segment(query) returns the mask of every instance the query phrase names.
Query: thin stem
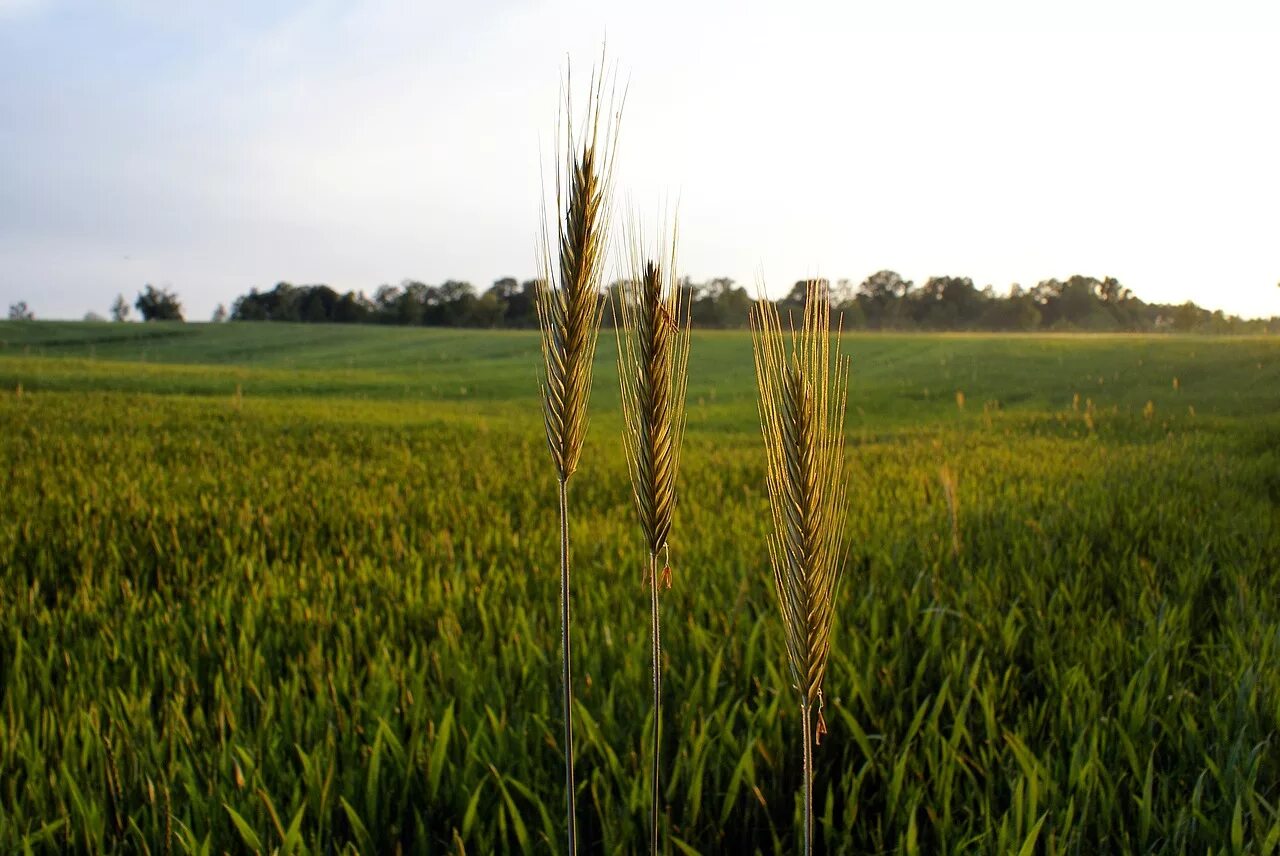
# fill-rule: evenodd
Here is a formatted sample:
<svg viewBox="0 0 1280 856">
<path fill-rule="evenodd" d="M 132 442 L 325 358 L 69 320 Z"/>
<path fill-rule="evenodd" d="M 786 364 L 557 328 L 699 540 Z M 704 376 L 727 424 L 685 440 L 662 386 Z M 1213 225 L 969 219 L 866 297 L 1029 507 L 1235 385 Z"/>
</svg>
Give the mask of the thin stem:
<svg viewBox="0 0 1280 856">
<path fill-rule="evenodd" d="M 559 493 L 561 565 L 561 589 L 560 593 L 564 730 L 564 748 L 566 779 L 568 856 L 576 856 L 577 833 L 576 828 L 576 799 L 574 777 L 574 763 L 572 713 L 571 658 L 570 627 L 570 594 L 568 520 L 568 495 L 567 478 L 559 480 Z"/>
<path fill-rule="evenodd" d="M 661 652 L 659 598 L 658 557 L 656 553 L 650 553 L 651 611 L 651 641 L 653 692 L 652 777 L 651 808 L 651 852 L 656 856 L 659 852 L 660 780 L 661 674 Z"/>
<path fill-rule="evenodd" d="M 804 810 L 804 853 L 808 856 L 812 853 L 812 831 L 813 747 L 813 739 L 810 707 L 807 699 L 801 703 L 803 740 Z"/>
</svg>

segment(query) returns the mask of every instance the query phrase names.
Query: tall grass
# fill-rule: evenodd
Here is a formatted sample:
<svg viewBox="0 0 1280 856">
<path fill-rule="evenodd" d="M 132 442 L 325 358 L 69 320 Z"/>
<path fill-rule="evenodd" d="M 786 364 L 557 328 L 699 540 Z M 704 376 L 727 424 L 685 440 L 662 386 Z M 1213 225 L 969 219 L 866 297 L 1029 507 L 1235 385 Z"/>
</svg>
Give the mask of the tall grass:
<svg viewBox="0 0 1280 856">
<path fill-rule="evenodd" d="M 659 556 L 666 548 L 677 498 L 676 483 L 685 421 L 684 411 L 689 349 L 689 301 L 682 298 L 676 271 L 677 230 L 673 228 L 669 249 L 660 237 L 653 253 L 648 255 L 641 232 L 633 219 L 629 233 L 629 270 L 618 292 L 618 362 L 623 420 L 623 438 L 634 501 L 647 548 L 650 600 L 653 715 L 650 814 L 650 845 L 653 853 L 659 853 L 661 753 L 661 653 L 660 589 L 663 579 L 670 586 L 669 566 L 659 575 Z"/>
<path fill-rule="evenodd" d="M 849 360 L 832 347 L 829 293 L 824 283 L 809 281 L 801 326 L 784 338 L 776 306 L 763 296 L 753 308 L 752 319 L 760 415 L 767 457 L 767 483 L 773 526 L 768 544 L 778 602 L 781 610 L 791 678 L 800 695 L 803 750 L 803 834 L 805 854 L 812 852 L 813 745 L 825 732 L 822 689 L 830 648 L 834 599 L 842 573 L 842 543 L 847 510 L 844 464 L 844 421 Z"/>
<path fill-rule="evenodd" d="M 603 69 L 591 75 L 586 109 L 587 127 L 580 137 L 574 133 L 571 77 L 566 83 L 563 132 L 564 160 L 558 160 L 555 175 L 555 241 L 544 210 L 539 259 L 541 278 L 537 299 L 544 370 L 541 388 L 546 439 L 557 473 L 560 527 L 560 588 L 562 691 L 568 853 L 576 854 L 576 793 L 574 777 L 568 481 L 576 470 L 585 436 L 594 356 L 602 310 L 599 288 L 608 241 L 609 213 L 617 122 L 612 92 L 605 106 L 606 76 Z"/>
</svg>

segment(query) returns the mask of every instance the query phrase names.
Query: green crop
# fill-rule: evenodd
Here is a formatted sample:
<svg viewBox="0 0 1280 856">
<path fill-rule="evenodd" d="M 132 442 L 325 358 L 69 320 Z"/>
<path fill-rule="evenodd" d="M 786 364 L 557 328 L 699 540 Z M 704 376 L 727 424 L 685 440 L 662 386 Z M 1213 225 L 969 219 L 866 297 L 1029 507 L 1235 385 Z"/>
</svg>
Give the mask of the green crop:
<svg viewBox="0 0 1280 856">
<path fill-rule="evenodd" d="M 537 405 L 537 334 L 260 325 L 0 325 L 0 852 L 111 853 L 550 852 L 563 840 L 558 654 L 556 492 Z M 827 735 L 814 758 L 815 850 L 837 853 L 1277 853 L 1280 840 L 1280 345 L 1271 340 L 1152 337 L 845 336 L 851 367 L 848 414 L 848 584 L 840 589 L 825 687 Z M 799 722 L 765 552 L 769 515 L 748 335 L 694 333 L 671 590 L 663 596 L 663 803 L 673 853 L 794 852 L 800 812 Z M 576 722 L 579 834 L 583 850 L 627 854 L 648 841 L 650 672 L 644 561 L 624 459 L 612 341 L 597 353 L 591 423 L 574 492 Z"/>
</svg>

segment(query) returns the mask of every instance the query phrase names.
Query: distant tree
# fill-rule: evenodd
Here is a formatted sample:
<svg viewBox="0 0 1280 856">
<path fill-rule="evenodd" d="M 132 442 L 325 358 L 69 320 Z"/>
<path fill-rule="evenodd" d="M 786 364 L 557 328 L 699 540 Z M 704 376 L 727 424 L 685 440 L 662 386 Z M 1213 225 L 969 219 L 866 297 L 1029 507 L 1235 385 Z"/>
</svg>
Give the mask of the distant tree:
<svg viewBox="0 0 1280 856">
<path fill-rule="evenodd" d="M 832 291 L 832 300 L 833 306 L 838 312 L 838 322 L 841 328 L 847 330 L 864 329 L 869 325 L 863 305 L 857 298 L 857 293 L 850 280 L 843 279 L 838 281 L 836 288 Z"/>
<path fill-rule="evenodd" d="M 233 302 L 231 312 L 231 319 L 238 321 L 262 321 L 269 320 L 262 294 L 254 286 L 247 295 L 240 296 Z"/>
<path fill-rule="evenodd" d="M 469 326 L 475 324 L 476 296 L 473 286 L 469 282 L 450 280 L 442 284 L 438 290 L 439 303 L 441 308 L 441 323 L 447 326 Z"/>
<path fill-rule="evenodd" d="M 856 302 L 857 291 L 851 280 L 847 278 L 842 278 L 837 280 L 830 293 L 830 298 L 833 308 L 838 308 L 847 307 Z"/>
<path fill-rule="evenodd" d="M 224 304 L 218 304 L 213 313 L 211 319 L 213 323 L 222 323 L 227 321 L 228 317 L 228 312 Z"/>
<path fill-rule="evenodd" d="M 399 323 L 397 314 L 402 308 L 401 303 L 404 293 L 395 287 L 384 286 L 378 290 L 377 304 L 371 303 L 363 294 L 349 291 L 342 295 L 325 284 L 295 286 L 286 282 L 280 282 L 269 292 L 260 292 L 255 288 L 235 301 L 232 306 L 231 321 L 276 321 L 318 323 L 350 323 L 368 320 L 372 314 L 376 320 L 388 323 Z"/>
<path fill-rule="evenodd" d="M 537 327 L 537 302 L 539 293 L 546 283 L 545 278 L 539 277 L 523 281 L 521 285 L 521 290 L 519 306 L 523 307 L 523 311 L 515 311 L 515 317 L 527 319 L 527 326 Z"/>
<path fill-rule="evenodd" d="M 1199 324 L 1202 310 L 1190 300 L 1176 308 L 1173 317 L 1173 328 L 1180 332 L 1187 332 L 1193 330 Z"/>
<path fill-rule="evenodd" d="M 942 276 L 930 278 L 921 289 L 915 292 L 910 300 L 909 311 L 912 318 L 919 326 L 932 329 L 949 330 L 964 329 L 972 326 L 982 314 L 989 299 L 988 295 L 976 289 L 971 279 L 964 277 Z"/>
<path fill-rule="evenodd" d="M 1132 298 L 1132 292 L 1113 277 L 1105 277 L 1097 286 L 1097 295 L 1103 303 L 1113 306 L 1121 305 Z"/>
<path fill-rule="evenodd" d="M 362 293 L 350 292 L 340 294 L 326 285 L 294 285 L 290 283 L 276 283 L 274 288 L 264 293 L 252 287 L 249 293 L 235 299 L 230 317 L 233 321 L 301 321 L 310 324 L 323 324 L 334 321 L 341 322 L 365 321 L 377 313 L 385 311 L 388 317 L 375 317 L 376 320 L 395 324 L 401 290 L 387 285 L 378 289 L 379 299 L 385 303 L 372 303 Z"/>
<path fill-rule="evenodd" d="M 1075 274 L 1061 288 L 1059 299 L 1060 308 L 1059 319 L 1070 326 L 1086 329 L 1096 325 L 1090 323 L 1097 307 L 1097 280 Z"/>
<path fill-rule="evenodd" d="M 29 321 L 35 318 L 34 314 L 29 308 L 25 301 L 19 301 L 9 306 L 8 317 L 9 321 Z"/>
<path fill-rule="evenodd" d="M 495 326 L 522 326 L 523 315 L 533 310 L 532 303 L 526 304 L 523 299 L 523 294 L 518 280 L 513 277 L 505 277 L 497 280 L 481 296 L 480 301 L 493 300 L 501 307 L 501 313 Z M 481 313 L 492 312 L 487 308 L 482 308 Z"/>
<path fill-rule="evenodd" d="M 506 303 L 502 301 L 491 291 L 487 292 L 476 299 L 472 305 L 469 326 L 488 328 L 501 327 L 506 311 Z"/>
<path fill-rule="evenodd" d="M 297 320 L 310 323 L 320 323 L 332 321 L 335 308 L 340 298 L 339 294 L 328 285 L 299 286 L 296 290 Z"/>
<path fill-rule="evenodd" d="M 746 289 L 735 285 L 732 279 L 722 277 L 712 282 L 718 282 L 720 286 L 715 298 L 715 313 L 718 327 L 732 329 L 748 327 L 750 323 L 750 311 L 754 301 Z"/>
<path fill-rule="evenodd" d="M 871 275 L 858 286 L 857 300 L 863 311 L 867 326 L 874 328 L 894 328 L 910 325 L 910 319 L 905 305 L 915 285 L 892 270 L 881 270 Z"/>
<path fill-rule="evenodd" d="M 681 282 L 682 299 L 690 302 L 691 320 L 694 326 L 717 328 L 742 328 L 748 326 L 752 301 L 745 289 L 737 286 L 731 277 L 717 277 L 701 285 L 694 285 L 687 277 Z"/>
<path fill-rule="evenodd" d="M 799 325 L 799 313 L 802 312 L 809 283 L 813 280 L 797 280 L 788 294 L 777 303 L 779 311 L 784 317 L 788 311 L 796 314 L 795 324 Z M 830 281 L 825 279 L 816 280 L 820 288 L 825 288 L 830 294 Z"/>
<path fill-rule="evenodd" d="M 1065 281 L 1047 280 L 1037 284 L 1029 293 L 1042 314 L 1042 325 L 1049 328 L 1100 331 L 1123 329 L 1139 329 L 1154 325 L 1157 316 L 1113 277 L 1101 279 L 1075 274 Z"/>
<path fill-rule="evenodd" d="M 509 297 L 507 303 L 506 325 L 513 327 L 533 327 L 537 326 L 536 303 L 536 297 L 540 280 L 534 279 L 522 282 L 519 291 Z"/>
<path fill-rule="evenodd" d="M 93 323 L 104 322 L 107 320 L 103 316 L 96 312 L 92 311 L 87 311 L 83 317 L 83 321 Z"/>
<path fill-rule="evenodd" d="M 441 323 L 437 289 L 424 283 L 413 281 L 406 281 L 395 297 L 394 323 L 409 326 L 415 326 L 424 324 Z"/>
<path fill-rule="evenodd" d="M 496 299 L 506 302 L 511 300 L 519 291 L 519 283 L 517 279 L 513 277 L 504 277 L 494 281 L 490 288 L 484 293 L 490 293 L 494 295 Z"/>
<path fill-rule="evenodd" d="M 123 322 L 127 320 L 131 310 L 129 305 L 122 294 L 118 294 L 111 307 L 110 313 L 112 321 L 119 322 Z"/>
<path fill-rule="evenodd" d="M 279 282 L 271 291 L 262 295 L 261 299 L 264 307 L 266 320 L 296 322 L 301 320 L 298 289 L 289 282 Z"/>
<path fill-rule="evenodd" d="M 166 320 L 183 321 L 182 308 L 178 296 L 167 288 L 156 289 L 149 283 L 138 296 L 134 304 L 145 321 Z"/>
<path fill-rule="evenodd" d="M 998 331 L 1028 331 L 1036 329 L 1041 324 L 1041 311 L 1029 294 L 1015 283 L 1011 288 L 1008 296 L 1003 298 L 997 297 L 990 300 L 977 325 L 983 329 Z"/>
<path fill-rule="evenodd" d="M 358 323 L 368 320 L 372 312 L 371 304 L 362 292 L 357 293 L 348 290 L 337 302 L 333 308 L 332 320 L 339 323 Z"/>
<path fill-rule="evenodd" d="M 375 290 L 372 300 L 372 318 L 376 323 L 393 324 L 398 323 L 398 304 L 400 293 L 400 287 L 387 284 L 383 284 Z"/>
<path fill-rule="evenodd" d="M 1050 279 L 1039 282 L 1028 292 L 1033 301 L 1040 307 L 1047 308 L 1054 304 L 1061 294 L 1063 287 L 1063 283 L 1056 279 Z"/>
<path fill-rule="evenodd" d="M 1215 334 L 1229 334 L 1239 332 L 1240 323 L 1240 319 L 1234 316 L 1227 317 L 1223 310 L 1219 309 L 1212 312 L 1208 321 L 1209 331 Z"/>
</svg>

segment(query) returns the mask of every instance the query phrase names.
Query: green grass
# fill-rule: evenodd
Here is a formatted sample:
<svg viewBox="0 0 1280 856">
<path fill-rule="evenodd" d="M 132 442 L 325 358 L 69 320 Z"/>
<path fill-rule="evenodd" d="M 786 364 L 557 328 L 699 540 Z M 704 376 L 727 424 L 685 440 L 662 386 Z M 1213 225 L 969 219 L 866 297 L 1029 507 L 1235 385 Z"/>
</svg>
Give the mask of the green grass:
<svg viewBox="0 0 1280 856">
<path fill-rule="evenodd" d="M 276 325 L 107 325 L 0 323 L 0 852 L 120 852 L 179 852 L 547 852 L 560 846 L 562 770 L 558 742 L 555 486 L 538 419 L 536 334 Z M 850 393 L 851 551 L 827 682 L 829 735 L 816 752 L 816 838 L 829 853 L 1273 853 L 1280 838 L 1280 578 L 1280 343 L 1269 339 L 874 335 L 846 339 L 854 364 Z M 693 337 L 688 431 L 673 544 L 674 590 L 664 598 L 666 811 L 677 847 L 705 853 L 793 852 L 800 764 L 793 745 L 796 719 L 763 544 L 768 520 L 748 337 L 704 332 Z M 634 852 L 646 839 L 647 602 L 620 441 L 612 342 L 601 342 L 588 445 L 573 485 L 580 834 L 593 851 Z M 958 553 L 938 472 L 944 465 L 958 479 Z"/>
<path fill-rule="evenodd" d="M 66 391 L 95 390 L 230 396 L 238 384 L 248 396 L 349 398 L 410 401 L 487 403 L 521 409 L 537 402 L 538 347 L 536 331 L 477 331 L 340 325 L 250 324 L 0 323 L 0 387 Z M 846 349 L 855 362 L 850 391 L 850 426 L 876 428 L 964 418 L 957 410 L 955 392 L 964 392 L 969 417 L 985 406 L 1044 411 L 1069 407 L 1075 394 L 1103 406 L 1139 410 L 1151 399 L 1162 414 L 1194 406 L 1200 415 L 1248 416 L 1273 410 L 1280 385 L 1280 343 L 1271 337 L 1069 336 L 959 334 L 953 335 L 846 335 Z M 745 333 L 704 331 L 693 334 L 698 359 L 691 367 L 689 400 L 705 419 L 732 418 L 716 426 L 757 430 L 749 338 Z M 614 347 L 608 340 L 597 350 L 593 412 L 616 412 L 618 400 Z"/>
</svg>

